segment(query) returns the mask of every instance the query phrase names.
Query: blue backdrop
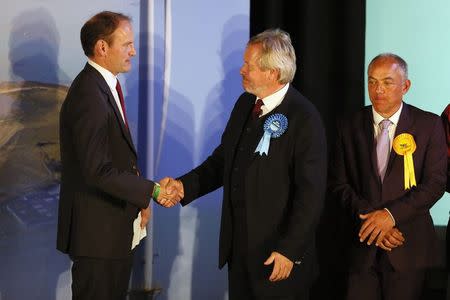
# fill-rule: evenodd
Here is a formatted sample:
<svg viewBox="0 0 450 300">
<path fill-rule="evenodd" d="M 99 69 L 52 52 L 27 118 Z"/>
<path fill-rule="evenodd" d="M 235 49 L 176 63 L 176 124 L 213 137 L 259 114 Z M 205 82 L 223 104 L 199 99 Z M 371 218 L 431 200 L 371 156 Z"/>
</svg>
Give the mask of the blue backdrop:
<svg viewBox="0 0 450 300">
<path fill-rule="evenodd" d="M 173 176 L 181 175 L 202 161 L 217 144 L 232 106 L 242 90 L 238 73 L 249 32 L 249 1 L 230 0 L 225 2 L 201 0 L 185 1 L 176 0 L 156 1 L 119 0 L 95 1 L 18 0 L 4 3 L 0 16 L 0 32 L 5 42 L 0 44 L 0 205 L 0 299 L 70 299 L 70 260 L 55 250 L 55 232 L 59 184 L 58 112 L 70 84 L 86 61 L 79 42 L 79 29 L 90 16 L 101 10 L 120 11 L 133 17 L 137 54 L 131 72 L 121 76 L 130 127 L 141 158 L 140 164 L 147 177 L 158 179 L 168 175 Z M 217 269 L 218 226 L 220 217 L 221 195 L 218 191 L 185 208 L 178 207 L 168 210 L 155 206 L 149 239 L 138 250 L 132 284 L 135 288 L 158 287 L 162 289 L 158 299 L 222 299 L 226 297 L 226 273 Z"/>
</svg>

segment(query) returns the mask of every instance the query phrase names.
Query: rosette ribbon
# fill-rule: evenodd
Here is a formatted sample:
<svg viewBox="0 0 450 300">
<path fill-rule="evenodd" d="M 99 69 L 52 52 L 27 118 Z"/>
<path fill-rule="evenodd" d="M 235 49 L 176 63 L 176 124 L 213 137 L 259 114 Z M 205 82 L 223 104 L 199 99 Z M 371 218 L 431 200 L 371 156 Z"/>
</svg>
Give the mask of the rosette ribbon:
<svg viewBox="0 0 450 300">
<path fill-rule="evenodd" d="M 416 185 L 416 181 L 414 168 L 413 155 L 416 149 L 416 144 L 412 135 L 410 134 L 404 133 L 399 135 L 394 139 L 393 143 L 393 147 L 395 151 L 398 155 L 404 156 L 404 180 L 405 190 L 409 189 Z"/>
<path fill-rule="evenodd" d="M 270 143 L 271 138 L 278 138 L 287 130 L 288 126 L 288 119 L 282 114 L 277 113 L 272 115 L 267 118 L 264 124 L 264 134 L 259 143 L 254 153 L 258 153 L 262 156 L 264 154 L 268 155 Z"/>
</svg>

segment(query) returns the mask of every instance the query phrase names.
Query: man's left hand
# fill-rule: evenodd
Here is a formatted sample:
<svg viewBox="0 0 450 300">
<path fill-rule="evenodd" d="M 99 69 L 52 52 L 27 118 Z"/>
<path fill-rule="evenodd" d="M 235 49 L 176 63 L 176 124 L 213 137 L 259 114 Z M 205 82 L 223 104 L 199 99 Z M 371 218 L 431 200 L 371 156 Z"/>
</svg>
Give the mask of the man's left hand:
<svg viewBox="0 0 450 300">
<path fill-rule="evenodd" d="M 277 252 L 272 252 L 268 259 L 264 262 L 264 265 L 269 265 L 273 263 L 274 264 L 273 271 L 269 278 L 269 280 L 273 282 L 283 280 L 288 278 L 290 274 L 293 267 L 293 262 L 286 257 L 281 254 Z"/>
<path fill-rule="evenodd" d="M 145 228 L 150 219 L 151 215 L 151 210 L 150 205 L 145 209 L 141 209 L 141 221 L 140 225 L 142 229 Z"/>
<path fill-rule="evenodd" d="M 364 242 L 368 237 L 367 245 L 371 245 L 376 238 L 376 245 L 379 246 L 387 232 L 393 228 L 395 224 L 390 214 L 386 210 L 382 209 L 366 214 L 362 214 L 358 216 L 364 221 L 359 232 L 360 242 Z"/>
</svg>

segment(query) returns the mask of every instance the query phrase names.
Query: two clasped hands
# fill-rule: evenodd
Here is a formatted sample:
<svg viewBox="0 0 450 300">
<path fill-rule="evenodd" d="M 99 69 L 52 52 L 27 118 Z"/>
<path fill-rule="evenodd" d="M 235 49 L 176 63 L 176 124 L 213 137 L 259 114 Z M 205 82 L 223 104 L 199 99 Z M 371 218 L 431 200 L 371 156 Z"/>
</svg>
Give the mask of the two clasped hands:
<svg viewBox="0 0 450 300">
<path fill-rule="evenodd" d="M 359 218 L 363 221 L 359 233 L 359 239 L 361 243 L 367 240 L 367 245 L 371 245 L 375 240 L 375 245 L 387 251 L 391 251 L 393 249 L 402 245 L 406 241 L 401 231 L 395 227 L 395 223 L 389 212 L 385 209 L 381 209 L 368 213 L 359 215 Z"/>
<path fill-rule="evenodd" d="M 162 206 L 167 208 L 172 207 L 179 203 L 184 196 L 184 188 L 183 183 L 179 180 L 168 177 L 162 178 L 159 183 L 160 185 L 160 191 L 157 199 L 155 200 Z"/>
<path fill-rule="evenodd" d="M 156 202 L 165 207 L 171 207 L 177 204 L 184 196 L 184 190 L 182 182 L 178 180 L 168 177 L 166 177 L 159 181 L 160 186 L 159 193 L 157 197 Z M 141 228 L 145 228 L 151 216 L 151 210 L 149 205 L 146 209 L 141 209 L 141 222 L 140 224 Z"/>
</svg>

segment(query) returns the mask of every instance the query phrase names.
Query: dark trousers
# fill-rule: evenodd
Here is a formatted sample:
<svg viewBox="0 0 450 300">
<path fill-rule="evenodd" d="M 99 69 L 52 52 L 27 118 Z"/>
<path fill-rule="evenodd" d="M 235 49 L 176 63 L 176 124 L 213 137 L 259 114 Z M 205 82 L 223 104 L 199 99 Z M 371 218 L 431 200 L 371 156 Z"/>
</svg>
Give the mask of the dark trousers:
<svg viewBox="0 0 450 300">
<path fill-rule="evenodd" d="M 381 254 L 374 266 L 367 271 L 355 272 L 350 272 L 348 280 L 348 287 L 347 300 L 358 300 L 362 299 L 367 300 L 419 300 L 421 297 L 425 276 L 425 271 L 421 270 L 414 270 L 401 272 L 395 271 L 388 261 L 387 255 Z"/>
<path fill-rule="evenodd" d="M 122 300 L 126 299 L 132 265 L 132 256 L 125 259 L 106 259 L 83 257 L 71 257 L 73 262 L 72 271 L 72 300 Z"/>
<path fill-rule="evenodd" d="M 309 300 L 309 291 L 307 288 L 299 294 L 291 295 L 286 296 L 286 295 L 279 296 L 273 295 L 261 295 L 260 291 L 266 289 L 265 285 L 270 285 L 269 276 L 262 278 L 258 276 L 255 276 L 249 271 L 248 266 L 244 259 L 235 260 L 235 261 L 228 265 L 229 295 L 229 300 Z"/>
</svg>

